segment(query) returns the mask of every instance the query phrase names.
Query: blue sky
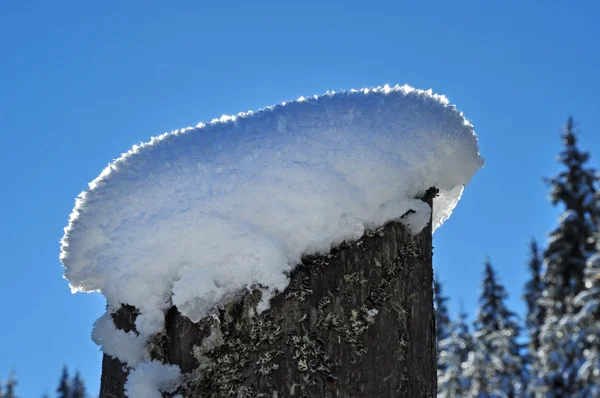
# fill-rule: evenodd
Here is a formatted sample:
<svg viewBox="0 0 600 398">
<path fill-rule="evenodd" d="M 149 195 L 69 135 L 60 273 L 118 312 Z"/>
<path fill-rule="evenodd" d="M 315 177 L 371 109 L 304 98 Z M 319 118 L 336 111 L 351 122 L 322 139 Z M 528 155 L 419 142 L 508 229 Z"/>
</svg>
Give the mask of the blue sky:
<svg viewBox="0 0 600 398">
<path fill-rule="evenodd" d="M 519 298 L 525 280 L 529 240 L 533 235 L 543 243 L 558 214 L 546 200 L 547 190 L 541 179 L 560 170 L 554 159 L 560 148 L 559 132 L 569 113 L 580 123 L 582 146 L 592 152 L 592 165 L 600 165 L 600 114 L 598 108 L 600 57 L 598 49 L 600 6 L 591 1 L 567 2 L 477 1 L 441 2 L 371 1 L 367 2 L 307 0 L 299 2 L 160 2 L 156 1 L 92 2 L 5 1 L 0 6 L 0 168 L 2 187 L 0 197 L 0 249 L 3 273 L 0 279 L 0 378 L 15 369 L 20 380 L 19 395 L 28 398 L 54 391 L 63 365 L 81 371 L 91 392 L 98 392 L 101 355 L 90 339 L 91 324 L 104 311 L 104 299 L 98 294 L 71 294 L 62 275 L 58 243 L 77 195 L 111 161 L 133 145 L 154 135 L 209 119 L 325 91 L 401 83 L 446 94 L 475 126 L 486 165 L 473 180 L 451 219 L 437 231 L 435 239 L 435 264 L 455 312 L 461 300 L 469 313 L 475 310 L 483 261 L 488 254 L 511 295 L 510 304 L 519 312 L 524 308 Z"/>
</svg>

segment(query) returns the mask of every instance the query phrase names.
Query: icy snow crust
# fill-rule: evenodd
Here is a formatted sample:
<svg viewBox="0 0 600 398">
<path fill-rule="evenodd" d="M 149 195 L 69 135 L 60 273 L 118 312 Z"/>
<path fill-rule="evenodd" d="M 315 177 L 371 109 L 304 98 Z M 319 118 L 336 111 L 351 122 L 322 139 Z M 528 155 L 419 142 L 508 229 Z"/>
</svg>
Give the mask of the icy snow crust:
<svg viewBox="0 0 600 398">
<path fill-rule="evenodd" d="M 221 302 L 244 289 L 262 285 L 268 298 L 288 285 L 287 274 L 305 254 L 323 252 L 342 241 L 361 237 L 366 228 L 375 228 L 412 210 L 416 212 L 402 220 L 415 234 L 427 224 L 431 209 L 417 198 L 434 186 L 441 192 L 434 202 L 434 229 L 449 216 L 474 173 L 483 165 L 472 126 L 444 97 L 405 86 L 388 87 L 336 93 L 300 99 L 264 109 L 216 119 L 212 122 L 162 135 L 135 147 L 108 166 L 77 199 L 62 241 L 61 260 L 73 291 L 101 291 L 107 299 L 110 314 L 125 302 L 141 310 L 135 326 L 142 341 L 163 328 L 164 311 L 173 305 L 192 320 L 197 322 Z M 103 349 L 133 366 L 145 357 L 133 334 L 120 338 L 103 317 L 97 322 L 94 340 L 103 345 Z"/>
</svg>

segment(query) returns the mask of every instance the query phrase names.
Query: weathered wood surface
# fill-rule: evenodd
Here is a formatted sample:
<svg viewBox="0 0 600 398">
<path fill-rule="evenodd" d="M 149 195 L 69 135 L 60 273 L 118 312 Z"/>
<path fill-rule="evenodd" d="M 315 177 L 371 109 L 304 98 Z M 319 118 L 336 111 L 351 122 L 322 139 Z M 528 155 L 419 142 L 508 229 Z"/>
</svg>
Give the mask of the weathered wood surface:
<svg viewBox="0 0 600 398">
<path fill-rule="evenodd" d="M 380 230 L 368 233 L 356 242 L 344 243 L 326 255 L 306 257 L 293 272 L 289 288 L 271 300 L 271 308 L 260 315 L 253 315 L 253 309 L 261 294 L 255 291 L 228 303 L 218 313 L 195 324 L 180 315 L 175 307 L 166 315 L 166 334 L 156 337 L 152 344 L 152 358 L 179 365 L 188 376 L 180 393 L 187 397 L 372 397 L 434 397 L 436 393 L 436 359 L 432 280 L 432 233 L 430 225 L 417 236 L 412 236 L 399 222 L 391 222 Z M 121 362 L 104 356 L 101 397 L 122 397 L 125 375 Z M 135 316 L 133 307 L 123 307 L 115 318 L 116 327 L 131 329 Z M 432 198 L 430 194 L 425 200 L 431 204 Z"/>
</svg>

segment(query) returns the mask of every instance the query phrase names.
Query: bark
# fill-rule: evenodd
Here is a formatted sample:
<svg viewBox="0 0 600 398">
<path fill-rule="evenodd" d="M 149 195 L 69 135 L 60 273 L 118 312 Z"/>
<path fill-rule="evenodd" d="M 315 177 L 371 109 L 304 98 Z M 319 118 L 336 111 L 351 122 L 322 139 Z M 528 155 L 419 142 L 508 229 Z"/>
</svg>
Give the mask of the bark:
<svg viewBox="0 0 600 398">
<path fill-rule="evenodd" d="M 124 369 L 124 364 L 117 359 L 108 355 L 104 354 L 102 362 L 102 370 L 100 390 L 100 397 L 104 398 L 121 397 L 125 397 L 124 387 L 127 377 L 127 373 Z M 135 330 L 135 320 L 138 313 L 134 307 L 124 305 L 120 310 L 111 315 L 116 327 L 127 332 Z"/>
<path fill-rule="evenodd" d="M 179 314 L 175 306 L 166 314 L 165 333 L 155 337 L 150 345 L 152 358 L 180 366 L 186 381 L 178 393 L 195 397 L 434 397 L 436 393 L 436 359 L 432 280 L 432 236 L 431 223 L 418 235 L 411 235 L 400 222 L 391 222 L 382 228 L 366 233 L 359 241 L 343 243 L 326 255 L 307 256 L 292 274 L 289 287 L 271 300 L 271 308 L 257 316 L 253 310 L 260 299 L 260 293 L 255 291 L 231 300 L 214 315 L 195 324 Z M 120 361 L 104 356 L 100 397 L 122 397 L 126 373 Z M 116 326 L 127 330 L 133 328 L 136 309 L 124 305 L 114 318 Z M 431 189 L 424 199 L 431 205 L 435 192 Z"/>
</svg>

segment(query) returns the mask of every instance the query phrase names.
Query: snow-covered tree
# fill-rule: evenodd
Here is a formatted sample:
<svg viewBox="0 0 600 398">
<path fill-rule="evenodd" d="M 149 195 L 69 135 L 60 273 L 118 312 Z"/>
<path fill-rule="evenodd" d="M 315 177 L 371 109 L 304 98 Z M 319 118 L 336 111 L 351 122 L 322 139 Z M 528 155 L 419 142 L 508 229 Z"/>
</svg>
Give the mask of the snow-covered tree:
<svg viewBox="0 0 600 398">
<path fill-rule="evenodd" d="M 548 181 L 551 187 L 550 199 L 554 205 L 561 204 L 564 208 L 557 227 L 551 234 L 543 258 L 544 271 L 542 277 L 544 291 L 538 302 L 545 312 L 545 319 L 540 332 L 540 345 L 537 354 L 540 365 L 533 385 L 533 393 L 540 397 L 553 397 L 574 396 L 579 393 L 576 377 L 579 363 L 582 359 L 582 349 L 574 339 L 579 330 L 574 314 L 579 310 L 574 299 L 584 288 L 584 271 L 586 262 L 593 252 L 600 213 L 597 194 L 598 178 L 596 171 L 586 166 L 589 159 L 589 154 L 578 149 L 573 120 L 569 118 L 562 136 L 565 147 L 558 158 L 566 169 Z"/>
<path fill-rule="evenodd" d="M 437 352 L 438 358 L 439 360 L 441 351 L 440 342 L 449 337 L 451 332 L 452 325 L 451 324 L 449 313 L 446 303 L 448 299 L 442 292 L 442 286 L 437 277 L 434 281 L 434 300 L 435 308 L 436 330 Z M 438 361 L 438 370 L 444 370 L 445 365 L 442 361 Z"/>
<path fill-rule="evenodd" d="M 600 208 L 597 201 L 597 189 L 598 179 L 596 171 L 585 166 L 589 159 L 589 153 L 580 151 L 577 145 L 577 139 L 574 132 L 573 119 L 569 118 L 562 136 L 565 149 L 560 153 L 559 160 L 567 169 L 552 178 L 548 179 L 551 189 L 550 199 L 553 205 L 562 204 L 565 210 L 560 219 L 558 227 L 551 233 L 548 245 L 544 255 L 544 260 L 546 267 L 544 278 L 547 286 L 546 303 L 550 315 L 562 315 L 567 311 L 567 307 L 572 304 L 567 302 L 581 291 L 583 286 L 583 272 L 585 263 L 594 249 L 595 235 L 600 217 Z"/>
<path fill-rule="evenodd" d="M 600 396 L 600 246 L 599 253 L 591 257 L 586 266 L 585 273 L 585 289 L 575 297 L 575 304 L 581 307 L 579 311 L 574 317 L 574 322 L 578 327 L 576 337 L 576 344 L 578 348 L 582 349 L 583 355 L 577 371 L 577 379 L 580 391 L 580 396 L 586 398 L 596 397 Z"/>
<path fill-rule="evenodd" d="M 540 306 L 539 302 L 544 289 L 541 276 L 542 262 L 536 240 L 532 239 L 530 245 L 531 254 L 528 264 L 530 275 L 530 279 L 525 285 L 523 297 L 527 305 L 526 324 L 529 340 L 527 353 L 524 359 L 528 366 L 528 374 L 538 374 L 540 367 L 537 352 L 540 347 L 540 331 L 544 322 L 545 314 L 544 307 Z M 532 395 L 534 391 L 534 384 L 528 380 L 526 383 L 529 394 Z"/>
<path fill-rule="evenodd" d="M 450 335 L 446 338 L 438 342 L 439 357 L 438 364 L 438 398 L 444 398 L 465 397 L 469 389 L 469 380 L 466 376 L 464 370 L 464 366 L 469 354 L 473 348 L 473 338 L 466 322 L 466 313 L 461 313 L 457 322 L 452 323 Z"/>
<path fill-rule="evenodd" d="M 539 335 L 541 326 L 544 321 L 544 308 L 537 304 L 542 294 L 544 287 L 541 277 L 541 271 L 542 265 L 537 243 L 533 238 L 530 244 L 531 256 L 528 264 L 531 279 L 525 284 L 525 291 L 523 296 L 526 302 L 527 306 L 526 327 L 529 334 L 529 353 L 535 353 L 539 347 Z"/>
<path fill-rule="evenodd" d="M 488 259 L 485 265 L 483 284 L 483 290 L 479 300 L 480 304 L 475 322 L 474 348 L 470 353 L 465 368 L 465 372 L 471 383 L 467 396 L 474 397 L 517 397 L 523 394 L 524 369 L 522 356 L 520 354 L 520 346 L 517 340 L 520 329 L 515 313 L 508 309 L 506 305 L 507 293 L 503 285 L 498 282 L 491 264 Z"/>
</svg>

